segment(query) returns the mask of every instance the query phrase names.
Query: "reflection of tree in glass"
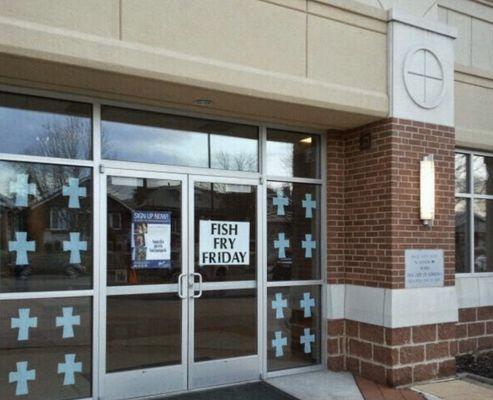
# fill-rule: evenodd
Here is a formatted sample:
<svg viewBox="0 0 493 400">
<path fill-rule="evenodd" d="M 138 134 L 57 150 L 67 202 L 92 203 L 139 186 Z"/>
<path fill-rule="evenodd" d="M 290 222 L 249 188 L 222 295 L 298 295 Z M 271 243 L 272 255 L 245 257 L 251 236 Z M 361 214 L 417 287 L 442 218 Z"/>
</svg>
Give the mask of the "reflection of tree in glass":
<svg viewBox="0 0 493 400">
<path fill-rule="evenodd" d="M 475 156 L 473 164 L 474 188 L 476 194 L 493 194 L 493 157 L 485 157 Z"/>
<path fill-rule="evenodd" d="M 74 117 L 68 117 L 61 121 L 53 120 L 44 124 L 43 127 L 44 133 L 36 137 L 36 141 L 33 145 L 30 153 L 34 155 L 49 157 L 76 159 L 88 159 L 90 150 L 88 130 L 85 122 L 78 118 Z"/>
<path fill-rule="evenodd" d="M 493 200 L 476 200 L 474 206 L 475 237 L 474 250 L 475 272 L 485 272 L 493 270 L 493 246 L 490 244 L 493 243 Z M 493 157 L 474 156 L 473 161 L 474 193 L 484 195 L 493 193 Z"/>
<path fill-rule="evenodd" d="M 37 156 L 58 158 L 77 159 L 88 159 L 90 155 L 90 141 L 87 127 L 87 123 L 76 117 L 67 117 L 61 121 L 57 120 L 53 120 L 43 125 L 44 134 L 38 136 L 29 153 Z M 81 185 L 89 179 L 89 174 L 85 171 L 75 167 L 66 167 L 50 164 L 25 164 L 25 171 L 30 177 L 30 181 L 36 184 L 38 194 L 38 203 L 42 202 L 55 195 L 61 195 L 62 187 L 68 184 L 68 178 L 78 178 Z M 76 222 L 74 213 L 60 213 L 59 217 L 65 220 L 63 223 L 69 226 Z M 87 218 L 78 218 L 78 223 L 84 225 L 79 228 L 84 229 L 89 228 Z M 71 169 L 70 173 L 67 169 Z"/>
<path fill-rule="evenodd" d="M 29 182 L 36 185 L 36 196 L 31 198 L 29 213 L 25 217 L 28 221 L 39 216 L 47 223 L 42 228 L 46 233 L 39 237 L 43 242 L 38 243 L 39 255 L 45 249 L 49 252 L 55 249 L 60 252 L 62 239 L 65 240 L 66 231 L 80 232 L 82 240 L 88 240 L 91 236 L 92 223 L 90 202 L 91 194 L 91 170 L 87 168 L 39 163 L 16 163 L 17 173 L 29 175 Z M 87 159 L 90 155 L 90 141 L 87 123 L 75 117 L 69 117 L 60 121 L 53 119 L 42 126 L 43 131 L 31 145 L 29 153 L 37 156 L 44 157 L 74 159 Z M 69 178 L 78 178 L 80 187 L 86 187 L 86 197 L 80 199 L 80 208 L 68 208 L 69 198 L 63 195 L 63 187 L 69 184 Z M 84 252 L 82 265 L 86 264 L 85 259 L 89 254 Z M 57 261 L 65 260 L 64 256 Z"/>
<path fill-rule="evenodd" d="M 456 183 L 456 187 L 459 192 L 468 192 L 467 183 L 467 156 L 463 154 L 456 154 L 455 171 Z"/>
<path fill-rule="evenodd" d="M 294 175 L 294 167 L 293 163 L 294 159 L 294 146 L 292 146 L 292 150 L 290 152 L 286 152 L 281 158 L 281 163 L 283 166 L 284 171 L 288 171 L 290 175 Z"/>
<path fill-rule="evenodd" d="M 231 154 L 224 151 L 219 151 L 213 155 L 214 159 L 212 163 L 213 167 L 226 170 L 245 171 L 257 171 L 257 161 L 256 154 L 250 153 Z"/>
</svg>

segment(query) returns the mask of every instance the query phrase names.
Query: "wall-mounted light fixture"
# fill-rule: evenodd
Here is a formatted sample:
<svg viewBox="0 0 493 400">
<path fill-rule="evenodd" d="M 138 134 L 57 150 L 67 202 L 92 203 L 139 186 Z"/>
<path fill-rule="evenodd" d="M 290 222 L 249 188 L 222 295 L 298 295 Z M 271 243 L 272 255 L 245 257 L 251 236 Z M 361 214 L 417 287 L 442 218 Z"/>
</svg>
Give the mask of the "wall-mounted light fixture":
<svg viewBox="0 0 493 400">
<path fill-rule="evenodd" d="M 209 106 L 213 104 L 213 102 L 211 99 L 203 98 L 198 98 L 200 99 L 196 99 L 192 102 L 196 105 L 203 106 Z"/>
<path fill-rule="evenodd" d="M 424 225 L 432 226 L 435 218 L 435 164 L 433 155 L 426 155 L 420 163 L 420 217 Z"/>
</svg>

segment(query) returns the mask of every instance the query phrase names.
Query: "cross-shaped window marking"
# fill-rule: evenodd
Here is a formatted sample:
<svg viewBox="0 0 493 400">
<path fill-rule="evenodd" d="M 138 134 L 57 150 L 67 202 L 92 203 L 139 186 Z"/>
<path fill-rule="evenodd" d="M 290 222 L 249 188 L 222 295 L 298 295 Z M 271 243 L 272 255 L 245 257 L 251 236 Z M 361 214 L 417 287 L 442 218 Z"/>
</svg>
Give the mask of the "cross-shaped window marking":
<svg viewBox="0 0 493 400">
<path fill-rule="evenodd" d="M 63 333 L 62 337 L 65 339 L 74 337 L 74 325 L 80 325 L 80 315 L 73 315 L 73 307 L 63 307 L 63 316 L 56 317 L 56 327 L 63 327 Z"/>
<path fill-rule="evenodd" d="M 18 329 L 18 341 L 24 341 L 29 340 L 29 328 L 36 328 L 38 324 L 38 320 L 37 317 L 30 317 L 30 308 L 22 308 L 18 310 L 19 318 L 11 318 L 11 329 Z"/>
<path fill-rule="evenodd" d="M 16 252 L 16 265 L 29 265 L 28 256 L 28 252 L 35 252 L 35 241 L 27 241 L 27 232 L 15 232 L 16 241 L 8 241 L 8 248 L 9 252 Z"/>
</svg>

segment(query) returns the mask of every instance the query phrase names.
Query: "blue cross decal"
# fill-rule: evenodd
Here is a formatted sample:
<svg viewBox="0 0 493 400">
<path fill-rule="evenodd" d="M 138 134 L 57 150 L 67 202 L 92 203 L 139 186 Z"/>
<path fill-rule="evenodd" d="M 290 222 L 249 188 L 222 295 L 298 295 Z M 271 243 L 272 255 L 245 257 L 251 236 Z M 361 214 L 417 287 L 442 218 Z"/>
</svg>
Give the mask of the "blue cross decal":
<svg viewBox="0 0 493 400">
<path fill-rule="evenodd" d="M 300 344 L 304 344 L 304 353 L 311 353 L 311 343 L 315 342 L 315 336 L 314 334 L 310 334 L 310 329 L 305 327 L 304 331 L 304 335 L 300 337 Z"/>
<path fill-rule="evenodd" d="M 311 317 L 311 307 L 315 307 L 315 300 L 312 298 L 310 298 L 310 294 L 309 292 L 305 292 L 304 294 L 303 292 L 303 298 L 300 302 L 300 307 L 304 309 L 304 317 L 306 318 Z"/>
<path fill-rule="evenodd" d="M 276 338 L 271 341 L 273 349 L 274 347 L 275 349 L 275 356 L 278 357 L 282 357 L 284 354 L 283 350 L 283 346 L 287 346 L 287 339 L 286 337 L 282 337 L 282 332 L 280 331 L 276 331 L 275 333 L 275 337 Z"/>
<path fill-rule="evenodd" d="M 63 307 L 63 316 L 56 317 L 56 327 L 63 327 L 63 339 L 70 338 L 74 338 L 74 330 L 73 325 L 80 325 L 80 315 L 73 316 L 73 307 Z"/>
<path fill-rule="evenodd" d="M 289 240 L 286 240 L 285 235 L 284 233 L 278 233 L 278 240 L 274 240 L 274 248 L 279 250 L 278 251 L 278 258 L 284 258 L 286 257 L 285 252 L 285 248 L 289 248 L 290 244 Z"/>
<path fill-rule="evenodd" d="M 305 195 L 305 200 L 302 200 L 302 207 L 305 208 L 305 218 L 312 218 L 312 209 L 316 209 L 316 201 L 313 201 L 312 199 L 312 195 L 308 193 L 306 194 Z"/>
<path fill-rule="evenodd" d="M 30 308 L 22 308 L 18 310 L 19 318 L 11 318 L 11 329 L 19 329 L 18 334 L 18 341 L 24 341 L 29 339 L 29 328 L 36 328 L 38 320 L 37 317 L 29 317 L 30 312 Z"/>
<path fill-rule="evenodd" d="M 70 232 L 70 241 L 63 241 L 63 251 L 70 251 L 70 264 L 80 264 L 81 260 L 80 251 L 87 251 L 87 241 L 80 241 L 80 233 L 76 232 Z"/>
<path fill-rule="evenodd" d="M 35 251 L 35 241 L 27 241 L 27 232 L 15 232 L 16 241 L 8 241 L 8 246 L 9 252 L 16 252 L 16 265 L 29 265 L 27 252 L 31 252 Z"/>
<path fill-rule="evenodd" d="M 58 374 L 64 374 L 64 378 L 63 385 L 75 385 L 75 372 L 82 373 L 82 362 L 75 362 L 76 354 L 65 354 L 65 363 L 58 363 L 58 368 L 57 370 Z"/>
<path fill-rule="evenodd" d="M 284 197 L 284 195 L 283 191 L 279 190 L 278 192 L 277 190 L 277 197 L 273 197 L 273 205 L 277 207 L 277 216 L 281 216 L 285 215 L 285 211 L 284 206 L 288 206 L 289 202 L 288 198 Z"/>
<path fill-rule="evenodd" d="M 80 208 L 80 204 L 79 197 L 86 197 L 87 191 L 85 187 L 79 187 L 79 178 L 69 178 L 69 182 L 68 186 L 63 186 L 63 196 L 69 196 L 69 208 Z"/>
<path fill-rule="evenodd" d="M 9 190 L 11 194 L 15 194 L 15 206 L 22 207 L 27 207 L 28 203 L 28 195 L 36 195 L 37 191 L 35 183 L 28 183 L 29 176 L 26 174 L 17 174 L 15 182 L 10 182 L 9 186 Z"/>
<path fill-rule="evenodd" d="M 282 293 L 276 293 L 275 296 L 275 300 L 272 300 L 272 309 L 276 309 L 276 319 L 279 319 L 284 318 L 283 308 L 288 306 L 287 305 L 287 300 L 282 298 Z"/>
<path fill-rule="evenodd" d="M 305 258 L 312 258 L 312 250 L 317 248 L 316 247 L 316 241 L 312 241 L 312 235 L 310 234 L 305 234 L 305 240 L 302 241 L 302 248 L 305 249 Z"/>
<path fill-rule="evenodd" d="M 16 393 L 15 391 L 16 396 L 25 395 L 29 394 L 28 385 L 28 381 L 32 381 L 36 379 L 36 370 L 28 370 L 28 363 L 29 362 L 25 361 L 15 363 L 18 370 L 9 372 L 9 383 L 16 383 Z"/>
</svg>

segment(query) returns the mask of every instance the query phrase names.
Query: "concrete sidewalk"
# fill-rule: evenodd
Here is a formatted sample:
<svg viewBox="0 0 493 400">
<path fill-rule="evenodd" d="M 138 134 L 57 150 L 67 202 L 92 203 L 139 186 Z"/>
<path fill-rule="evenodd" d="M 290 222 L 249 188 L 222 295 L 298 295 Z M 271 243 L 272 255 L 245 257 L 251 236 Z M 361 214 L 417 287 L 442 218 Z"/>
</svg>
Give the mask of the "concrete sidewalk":
<svg viewBox="0 0 493 400">
<path fill-rule="evenodd" d="M 426 398 L 430 400 L 493 400 L 493 386 L 488 385 L 471 379 L 465 378 L 461 379 L 456 379 L 414 386 L 413 389 L 416 390 L 425 395 Z"/>
<path fill-rule="evenodd" d="M 364 400 L 364 399 L 351 373 L 345 372 L 339 372 L 322 371 L 318 372 L 314 372 L 294 375 L 290 375 L 276 378 L 267 379 L 266 382 L 291 395 L 301 400 Z"/>
</svg>

